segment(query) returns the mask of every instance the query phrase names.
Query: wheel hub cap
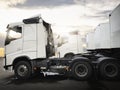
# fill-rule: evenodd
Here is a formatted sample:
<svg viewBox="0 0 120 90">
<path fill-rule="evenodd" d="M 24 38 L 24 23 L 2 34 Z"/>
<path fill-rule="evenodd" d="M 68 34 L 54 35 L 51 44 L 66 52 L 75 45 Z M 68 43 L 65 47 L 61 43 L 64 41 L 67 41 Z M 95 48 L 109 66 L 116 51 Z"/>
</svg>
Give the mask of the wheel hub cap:
<svg viewBox="0 0 120 90">
<path fill-rule="evenodd" d="M 18 71 L 18 75 L 23 76 L 25 76 L 27 74 L 28 70 L 27 66 L 23 65 L 20 65 L 18 68 L 17 73 Z"/>
</svg>

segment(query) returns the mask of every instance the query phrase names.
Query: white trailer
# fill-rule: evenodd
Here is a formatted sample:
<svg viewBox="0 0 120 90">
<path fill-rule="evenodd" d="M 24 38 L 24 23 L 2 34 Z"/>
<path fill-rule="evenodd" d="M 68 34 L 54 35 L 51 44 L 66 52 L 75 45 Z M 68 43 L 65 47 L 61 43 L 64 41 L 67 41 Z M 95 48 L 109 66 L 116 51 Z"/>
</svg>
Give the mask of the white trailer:
<svg viewBox="0 0 120 90">
<path fill-rule="evenodd" d="M 109 22 L 107 23 L 103 23 L 98 25 L 95 30 L 95 38 L 94 36 L 95 42 L 95 49 L 105 49 L 110 48 L 110 27 L 109 29 L 110 25 L 109 27 Z"/>
<path fill-rule="evenodd" d="M 110 24 L 110 28 L 111 32 L 110 30 L 111 34 L 111 48 L 120 48 L 120 40 L 119 42 L 120 38 L 120 3 L 112 12 L 109 16 Z"/>
</svg>

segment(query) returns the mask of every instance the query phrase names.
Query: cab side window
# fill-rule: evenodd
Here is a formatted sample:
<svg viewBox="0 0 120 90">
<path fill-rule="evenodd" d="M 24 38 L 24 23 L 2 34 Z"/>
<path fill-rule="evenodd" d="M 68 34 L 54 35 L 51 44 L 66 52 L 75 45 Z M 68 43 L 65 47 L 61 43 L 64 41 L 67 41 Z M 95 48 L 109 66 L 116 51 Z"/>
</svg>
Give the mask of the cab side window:
<svg viewBox="0 0 120 90">
<path fill-rule="evenodd" d="M 22 27 L 18 26 L 14 26 L 16 27 L 11 28 L 10 27 L 9 34 L 8 38 L 12 40 L 14 40 L 18 39 L 22 37 Z"/>
</svg>

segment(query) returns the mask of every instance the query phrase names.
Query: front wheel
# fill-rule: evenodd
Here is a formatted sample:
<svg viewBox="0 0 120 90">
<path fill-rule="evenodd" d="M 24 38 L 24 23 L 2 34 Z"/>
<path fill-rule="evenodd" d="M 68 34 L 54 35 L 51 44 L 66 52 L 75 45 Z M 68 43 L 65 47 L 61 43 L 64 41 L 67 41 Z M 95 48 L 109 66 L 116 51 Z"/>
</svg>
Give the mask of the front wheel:
<svg viewBox="0 0 120 90">
<path fill-rule="evenodd" d="M 21 61 L 16 64 L 14 69 L 15 75 L 18 79 L 28 79 L 31 75 L 32 70 L 31 69 L 31 65 L 29 64 L 30 63 L 25 61 Z"/>
<path fill-rule="evenodd" d="M 93 70 L 91 66 L 88 62 L 83 61 L 79 61 L 79 62 L 74 63 L 71 70 L 72 70 L 72 76 L 78 80 L 87 80 L 91 77 Z"/>
</svg>

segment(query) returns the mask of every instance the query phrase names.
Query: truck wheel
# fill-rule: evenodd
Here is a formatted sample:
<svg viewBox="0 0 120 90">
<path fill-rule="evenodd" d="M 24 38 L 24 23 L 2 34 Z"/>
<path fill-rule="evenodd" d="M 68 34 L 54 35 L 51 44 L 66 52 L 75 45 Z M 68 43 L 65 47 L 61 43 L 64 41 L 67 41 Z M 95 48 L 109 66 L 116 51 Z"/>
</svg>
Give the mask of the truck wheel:
<svg viewBox="0 0 120 90">
<path fill-rule="evenodd" d="M 92 74 L 92 70 L 93 71 L 91 66 L 88 62 L 82 61 L 81 61 L 74 63 L 74 64 L 71 70 L 72 70 L 72 75 L 75 79 L 80 80 L 86 80 L 90 78 Z"/>
<path fill-rule="evenodd" d="M 21 61 L 19 62 L 15 65 L 15 66 L 14 70 L 15 74 L 18 79 L 28 79 L 31 75 L 31 71 L 32 73 L 31 67 L 29 63 L 25 61 Z"/>
<path fill-rule="evenodd" d="M 117 63 L 113 62 L 105 62 L 101 64 L 100 67 L 100 73 L 103 78 L 108 79 L 114 79 L 118 77 L 119 73 L 119 68 Z"/>
</svg>

